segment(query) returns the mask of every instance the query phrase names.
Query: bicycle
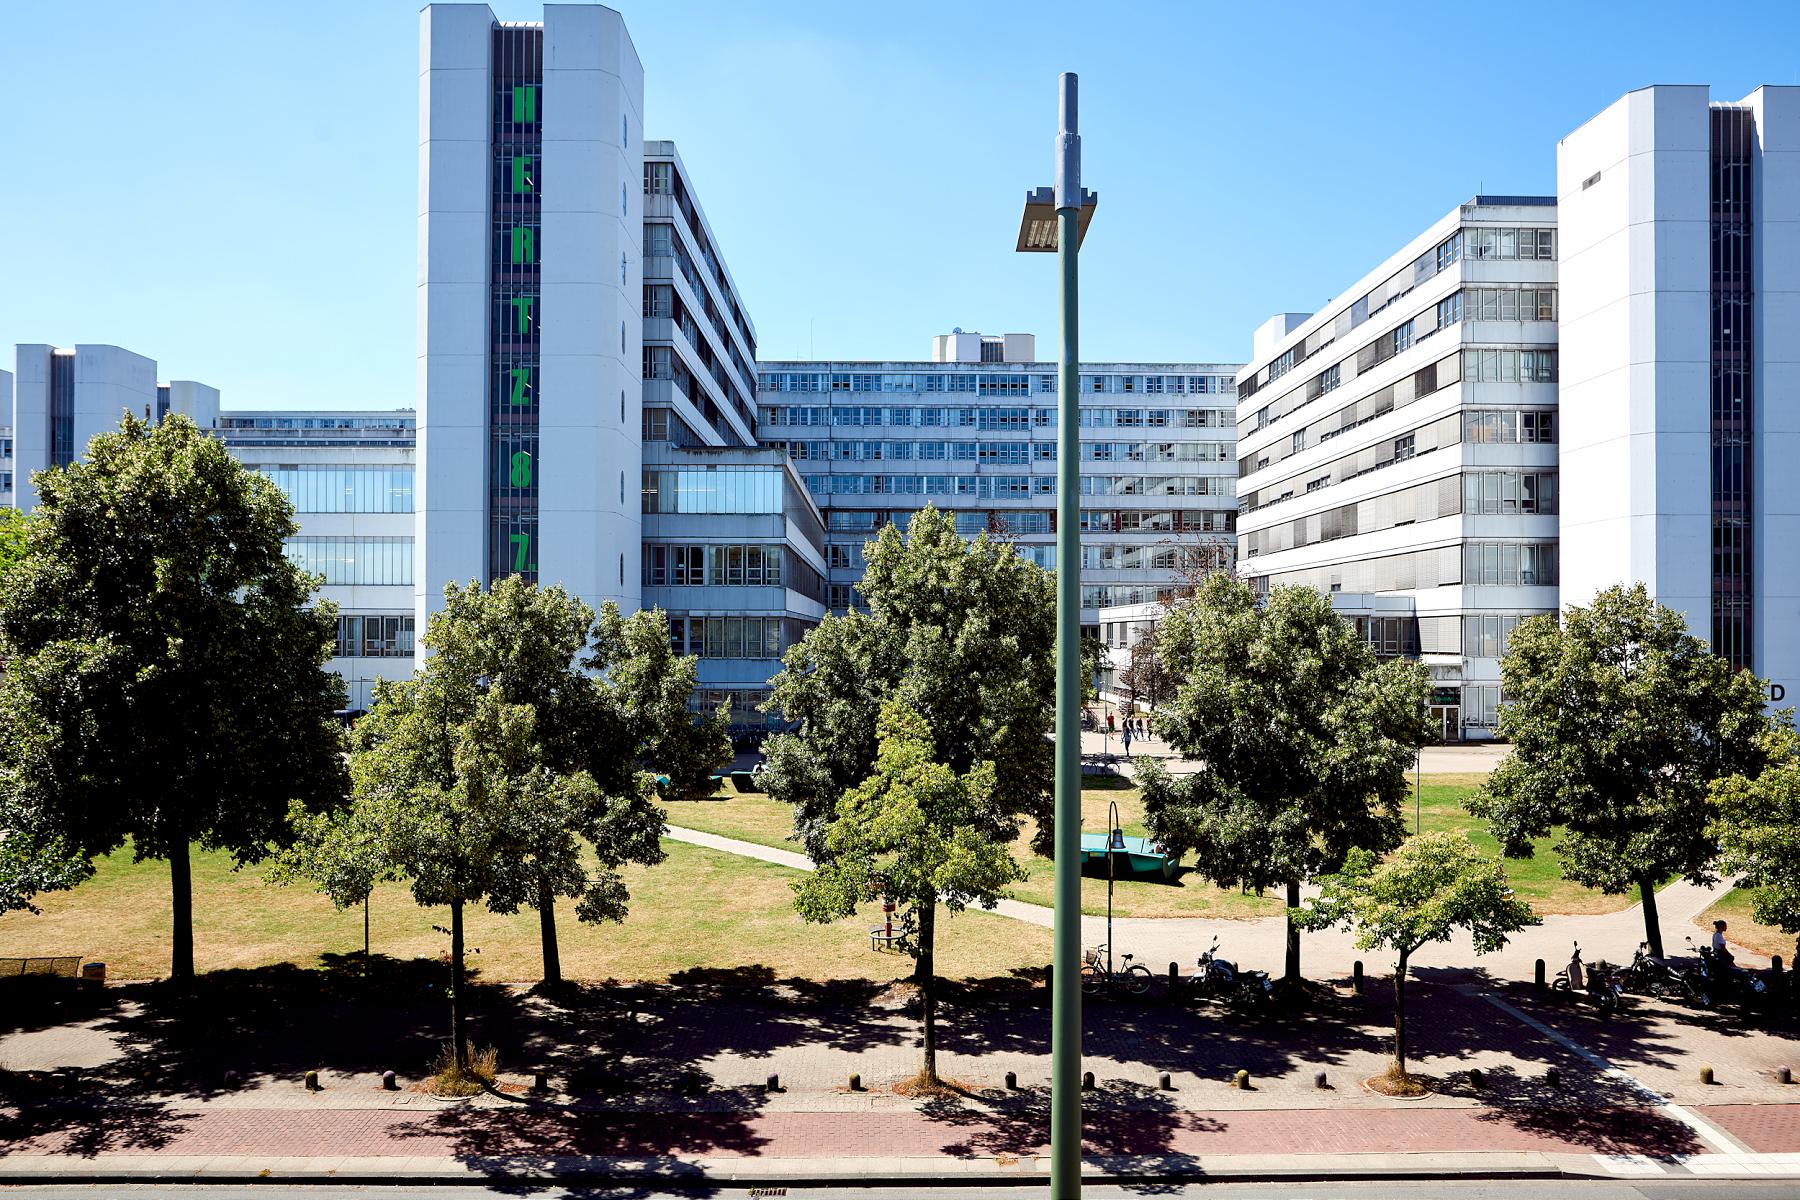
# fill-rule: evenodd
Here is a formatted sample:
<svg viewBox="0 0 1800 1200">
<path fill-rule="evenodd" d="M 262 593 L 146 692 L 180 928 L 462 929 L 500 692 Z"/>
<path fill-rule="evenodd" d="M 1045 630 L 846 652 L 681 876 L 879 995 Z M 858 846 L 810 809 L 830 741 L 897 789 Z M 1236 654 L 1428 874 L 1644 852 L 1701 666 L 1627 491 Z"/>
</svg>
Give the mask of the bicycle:
<svg viewBox="0 0 1800 1200">
<path fill-rule="evenodd" d="M 1136 998 L 1146 995 L 1155 979 L 1148 967 L 1133 962 L 1135 955 L 1125 954 L 1120 957 L 1121 966 L 1109 971 L 1106 961 L 1108 947 L 1104 944 L 1084 951 L 1084 960 L 1081 970 L 1081 987 L 1084 995 L 1097 996 L 1115 987 Z"/>
</svg>

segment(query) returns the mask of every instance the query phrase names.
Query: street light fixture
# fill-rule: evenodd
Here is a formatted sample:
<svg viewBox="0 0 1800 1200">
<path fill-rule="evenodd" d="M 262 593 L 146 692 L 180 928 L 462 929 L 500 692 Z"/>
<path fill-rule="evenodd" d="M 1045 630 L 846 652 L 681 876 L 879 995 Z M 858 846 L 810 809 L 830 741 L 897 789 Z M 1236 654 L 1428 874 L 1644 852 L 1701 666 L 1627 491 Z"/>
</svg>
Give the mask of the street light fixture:
<svg viewBox="0 0 1800 1200">
<path fill-rule="evenodd" d="M 1056 651 L 1054 859 L 1055 867 L 1052 991 L 1051 1188 L 1052 1200 L 1077 1200 L 1081 1192 L 1080 799 L 1080 750 L 1078 716 L 1080 707 L 1079 480 L 1079 435 L 1078 254 L 1098 198 L 1081 187 L 1077 76 L 1064 72 L 1059 78 L 1059 131 L 1056 143 L 1055 188 L 1039 188 L 1027 194 L 1016 249 L 1028 253 L 1057 253 L 1061 274 L 1057 455 L 1057 624 Z"/>
</svg>

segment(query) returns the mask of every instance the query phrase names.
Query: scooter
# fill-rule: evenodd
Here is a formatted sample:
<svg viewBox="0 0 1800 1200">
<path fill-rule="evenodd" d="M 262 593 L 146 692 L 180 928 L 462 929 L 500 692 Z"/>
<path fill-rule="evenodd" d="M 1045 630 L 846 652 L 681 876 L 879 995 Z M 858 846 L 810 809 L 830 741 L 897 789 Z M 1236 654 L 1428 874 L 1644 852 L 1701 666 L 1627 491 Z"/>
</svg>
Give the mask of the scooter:
<svg viewBox="0 0 1800 1200">
<path fill-rule="evenodd" d="M 1721 958 L 1711 946 L 1697 946 L 1690 937 L 1686 944 L 1696 951 L 1700 965 L 1690 976 L 1694 1001 L 1700 1008 L 1711 1008 L 1720 1003 L 1736 1003 L 1748 1005 L 1759 1003 L 1767 991 L 1767 984 L 1754 974 L 1736 967 L 1728 958 Z"/>
<path fill-rule="evenodd" d="M 1552 982 L 1552 993 L 1572 996 L 1585 995 L 1603 1016 L 1613 1016 L 1623 1007 L 1623 991 L 1612 965 L 1599 960 L 1590 967 L 1584 967 L 1579 946 L 1575 943 L 1569 964 Z"/>
</svg>

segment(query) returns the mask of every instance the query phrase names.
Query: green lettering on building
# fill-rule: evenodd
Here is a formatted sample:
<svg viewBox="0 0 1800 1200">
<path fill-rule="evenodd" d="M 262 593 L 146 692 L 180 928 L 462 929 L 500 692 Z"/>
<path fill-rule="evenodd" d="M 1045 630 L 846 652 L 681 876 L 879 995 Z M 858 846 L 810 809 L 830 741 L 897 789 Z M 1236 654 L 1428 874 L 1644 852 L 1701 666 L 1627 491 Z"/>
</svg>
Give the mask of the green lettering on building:
<svg viewBox="0 0 1800 1200">
<path fill-rule="evenodd" d="M 535 230 L 528 226 L 514 226 L 511 230 L 511 245 L 510 262 L 514 264 L 531 264 L 536 262 L 535 245 Z"/>
<path fill-rule="evenodd" d="M 511 386 L 509 404 L 515 406 L 522 406 L 530 404 L 530 367 L 514 367 L 508 369 Z"/>
<path fill-rule="evenodd" d="M 533 163 L 531 156 L 525 155 L 514 155 L 512 159 L 512 192 L 516 194 L 528 194 L 534 190 Z"/>
<path fill-rule="evenodd" d="M 516 573 L 524 573 L 527 569 L 528 554 L 530 539 L 530 534 L 525 532 L 516 532 L 509 535 L 509 541 L 513 549 L 513 568 Z"/>
<path fill-rule="evenodd" d="M 518 124 L 533 124 L 537 123 L 538 87 L 525 85 L 513 87 L 513 121 Z"/>
<path fill-rule="evenodd" d="M 508 301 L 514 311 L 515 317 L 515 329 L 517 333 L 522 334 L 530 333 L 532 326 L 534 297 L 518 297 Z"/>
<path fill-rule="evenodd" d="M 528 488 L 532 482 L 532 459 L 529 452 L 522 450 L 513 453 L 510 458 L 510 468 L 509 479 L 512 486 L 516 488 Z"/>
</svg>

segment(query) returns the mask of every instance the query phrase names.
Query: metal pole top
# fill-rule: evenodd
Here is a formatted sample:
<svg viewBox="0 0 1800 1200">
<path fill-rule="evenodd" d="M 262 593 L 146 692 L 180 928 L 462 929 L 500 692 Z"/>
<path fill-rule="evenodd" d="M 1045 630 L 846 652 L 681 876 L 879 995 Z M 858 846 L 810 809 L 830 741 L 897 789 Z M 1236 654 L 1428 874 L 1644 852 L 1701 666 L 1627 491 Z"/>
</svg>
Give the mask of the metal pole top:
<svg viewBox="0 0 1800 1200">
<path fill-rule="evenodd" d="M 1055 205 L 1059 209 L 1080 207 L 1082 196 L 1080 180 L 1080 139 L 1078 131 L 1078 76 L 1072 72 L 1064 72 L 1059 77 L 1060 105 L 1056 154 L 1057 168 L 1055 191 Z"/>
</svg>

